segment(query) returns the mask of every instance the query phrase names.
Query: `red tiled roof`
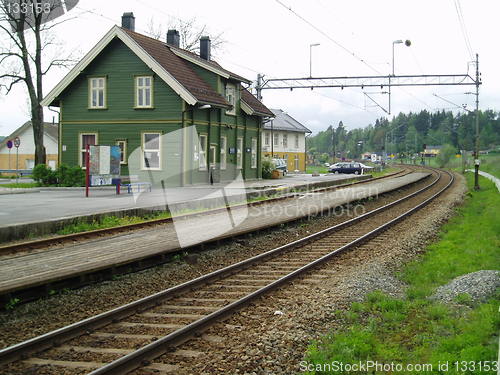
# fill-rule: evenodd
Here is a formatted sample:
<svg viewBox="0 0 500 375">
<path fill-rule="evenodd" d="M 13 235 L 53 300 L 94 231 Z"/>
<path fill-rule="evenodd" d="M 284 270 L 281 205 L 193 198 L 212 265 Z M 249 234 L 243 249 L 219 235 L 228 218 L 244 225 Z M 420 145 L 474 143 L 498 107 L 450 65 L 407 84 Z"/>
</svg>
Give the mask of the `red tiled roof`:
<svg viewBox="0 0 500 375">
<path fill-rule="evenodd" d="M 252 94 L 247 90 L 246 89 L 242 89 L 241 94 L 241 99 L 247 104 L 258 114 L 274 117 L 274 113 L 270 110 Z"/>
<path fill-rule="evenodd" d="M 166 44 L 160 41 L 132 31 L 124 28 L 121 29 L 131 37 L 153 58 L 184 87 L 200 102 L 212 104 L 225 107 L 230 107 L 230 105 L 223 96 L 218 93 L 207 83 L 196 74 L 188 65 L 184 60 L 176 55 L 168 48 Z"/>
</svg>

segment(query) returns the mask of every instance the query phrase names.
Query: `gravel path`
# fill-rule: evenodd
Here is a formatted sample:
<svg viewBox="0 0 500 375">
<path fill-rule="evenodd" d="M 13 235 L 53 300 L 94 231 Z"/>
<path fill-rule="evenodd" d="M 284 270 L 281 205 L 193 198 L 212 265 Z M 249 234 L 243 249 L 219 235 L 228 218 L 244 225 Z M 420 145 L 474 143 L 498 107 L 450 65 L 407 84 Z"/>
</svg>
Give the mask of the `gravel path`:
<svg viewBox="0 0 500 375">
<path fill-rule="evenodd" d="M 470 297 L 470 302 L 475 303 L 484 302 L 493 296 L 500 286 L 500 271 L 490 270 L 481 270 L 479 271 L 470 273 L 457 277 L 445 285 L 439 287 L 431 298 L 446 303 L 457 303 L 457 297 L 464 294 L 468 294 Z"/>
</svg>

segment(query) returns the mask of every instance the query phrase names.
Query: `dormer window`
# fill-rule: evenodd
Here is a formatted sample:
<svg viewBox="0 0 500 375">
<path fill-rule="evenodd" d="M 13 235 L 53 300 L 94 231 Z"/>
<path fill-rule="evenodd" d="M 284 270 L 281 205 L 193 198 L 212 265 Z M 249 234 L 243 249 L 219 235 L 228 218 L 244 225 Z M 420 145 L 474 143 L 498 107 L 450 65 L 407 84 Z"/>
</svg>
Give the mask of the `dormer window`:
<svg viewBox="0 0 500 375">
<path fill-rule="evenodd" d="M 94 109 L 101 109 L 106 108 L 106 77 L 93 77 L 89 79 L 89 108 Z"/>
<path fill-rule="evenodd" d="M 237 114 L 236 113 L 236 86 L 233 84 L 228 84 L 230 83 L 226 84 L 226 91 L 225 93 L 226 99 L 232 106 L 232 108 L 226 111 L 226 114 L 233 115 Z"/>
<path fill-rule="evenodd" d="M 153 108 L 153 103 L 152 92 L 153 78 L 150 76 L 135 76 L 136 95 L 135 96 L 136 100 L 135 104 L 136 108 Z"/>
</svg>

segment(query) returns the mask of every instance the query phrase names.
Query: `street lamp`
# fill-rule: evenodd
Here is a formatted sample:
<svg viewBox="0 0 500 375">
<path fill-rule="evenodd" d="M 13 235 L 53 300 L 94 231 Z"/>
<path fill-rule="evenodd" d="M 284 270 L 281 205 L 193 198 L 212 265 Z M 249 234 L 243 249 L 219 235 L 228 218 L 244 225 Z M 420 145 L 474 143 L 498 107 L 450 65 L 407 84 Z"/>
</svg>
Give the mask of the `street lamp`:
<svg viewBox="0 0 500 375">
<path fill-rule="evenodd" d="M 321 43 L 312 43 L 314 44 L 310 44 L 310 74 L 309 76 L 311 79 L 312 75 L 312 47 L 317 46 L 321 45 L 319 44 Z"/>
<path fill-rule="evenodd" d="M 402 44 L 404 43 L 408 48 L 411 44 L 411 40 L 407 40 L 403 42 L 404 41 L 400 39 L 392 42 L 392 77 L 396 76 L 395 75 L 394 64 L 394 48 L 395 44 Z M 391 75 L 389 75 L 389 87 L 388 91 L 389 99 L 389 114 L 391 114 Z"/>
<path fill-rule="evenodd" d="M 400 39 L 392 42 L 392 76 L 396 75 L 395 74 L 394 67 L 394 48 L 395 44 L 402 44 L 404 43 L 407 47 L 411 46 L 411 41 L 409 40 L 407 40 L 403 42 L 404 41 Z"/>
</svg>

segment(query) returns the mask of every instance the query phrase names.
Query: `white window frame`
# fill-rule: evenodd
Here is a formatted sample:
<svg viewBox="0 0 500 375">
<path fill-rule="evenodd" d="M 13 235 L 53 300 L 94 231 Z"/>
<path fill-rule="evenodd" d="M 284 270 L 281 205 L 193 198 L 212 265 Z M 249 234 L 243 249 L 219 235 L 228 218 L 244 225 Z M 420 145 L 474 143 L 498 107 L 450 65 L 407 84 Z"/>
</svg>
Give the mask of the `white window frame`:
<svg viewBox="0 0 500 375">
<path fill-rule="evenodd" d="M 251 138 L 251 168 L 253 169 L 257 168 L 257 138 Z"/>
<path fill-rule="evenodd" d="M 236 110 L 237 94 L 236 85 L 229 83 L 226 84 L 225 93 L 225 97 L 228 102 L 232 105 L 232 108 L 227 110 L 225 114 L 232 115 L 236 115 Z"/>
<path fill-rule="evenodd" d="M 198 170 L 203 171 L 207 170 L 207 159 L 206 155 L 208 144 L 208 135 L 206 134 L 199 134 L 199 143 L 200 145 L 198 151 Z"/>
<path fill-rule="evenodd" d="M 141 141 L 142 155 L 141 159 L 142 167 L 143 170 L 161 170 L 162 168 L 162 161 L 161 140 L 161 136 L 162 136 L 161 132 L 153 131 L 149 131 L 147 132 L 143 132 L 141 135 Z M 148 152 L 157 152 L 158 154 L 158 167 L 147 167 L 145 163 L 145 153 Z M 154 134 L 158 135 L 158 147 L 159 148 L 155 149 L 146 148 L 146 141 L 145 143 L 146 134 Z"/>
<path fill-rule="evenodd" d="M 128 163 L 127 160 L 127 140 L 121 139 L 120 140 L 116 140 L 115 145 L 120 146 L 120 144 L 123 144 L 123 148 L 119 148 L 121 149 L 121 153 L 120 164 L 125 165 Z"/>
<path fill-rule="evenodd" d="M 142 76 L 135 76 L 135 108 L 153 108 L 153 76 L 147 75 Z M 146 93 L 149 88 L 149 104 L 146 104 Z M 140 92 L 142 92 L 143 104 L 139 103 Z M 149 79 L 150 84 L 145 86 L 144 79 Z M 140 85 L 139 82 L 142 78 L 144 84 Z"/>
<path fill-rule="evenodd" d="M 294 156 L 294 170 L 299 170 L 300 168 L 300 161 L 299 156 L 300 155 L 296 154 Z"/>
<path fill-rule="evenodd" d="M 274 146 L 279 146 L 279 133 L 275 132 L 273 135 L 273 138 Z"/>
<path fill-rule="evenodd" d="M 85 161 L 82 157 L 82 152 L 86 152 L 86 149 L 83 144 L 83 136 L 92 135 L 96 136 L 95 137 L 95 145 L 98 145 L 98 133 L 96 132 L 88 132 L 84 133 L 79 133 L 79 149 L 79 164 L 82 168 L 86 167 L 84 163 Z"/>
<path fill-rule="evenodd" d="M 209 163 L 210 169 L 215 169 L 216 165 L 216 151 L 217 147 L 215 144 L 211 144 L 209 148 Z"/>
<path fill-rule="evenodd" d="M 107 109 L 107 80 L 105 76 L 102 77 L 89 77 L 88 80 L 89 93 L 88 98 L 88 105 L 89 109 Z M 103 98 L 102 105 L 99 105 L 99 94 L 102 90 L 102 96 Z M 95 106 L 93 101 L 94 95 L 94 91 L 96 94 L 96 101 Z M 99 82 L 103 81 L 102 82 L 103 84 L 101 88 Z"/>
<path fill-rule="evenodd" d="M 265 132 L 264 137 L 265 146 L 270 146 L 270 132 Z"/>
<path fill-rule="evenodd" d="M 282 137 L 282 144 L 284 149 L 287 149 L 288 147 L 288 134 L 286 133 L 284 133 Z"/>
<path fill-rule="evenodd" d="M 299 133 L 295 134 L 295 148 L 298 149 L 299 149 L 299 134 L 297 134 Z"/>
<path fill-rule="evenodd" d="M 237 137 L 236 150 L 236 168 L 238 169 L 242 169 L 243 167 L 243 137 Z"/>
<path fill-rule="evenodd" d="M 225 136 L 221 136 L 220 141 L 220 169 L 222 170 L 226 170 L 227 166 L 227 137 Z"/>
</svg>

